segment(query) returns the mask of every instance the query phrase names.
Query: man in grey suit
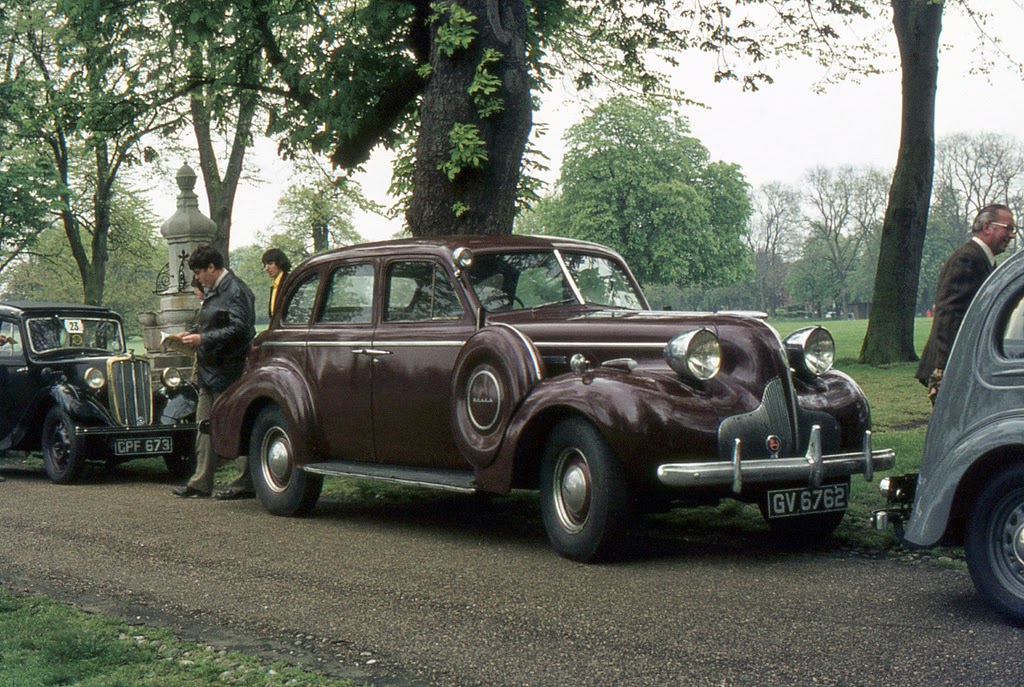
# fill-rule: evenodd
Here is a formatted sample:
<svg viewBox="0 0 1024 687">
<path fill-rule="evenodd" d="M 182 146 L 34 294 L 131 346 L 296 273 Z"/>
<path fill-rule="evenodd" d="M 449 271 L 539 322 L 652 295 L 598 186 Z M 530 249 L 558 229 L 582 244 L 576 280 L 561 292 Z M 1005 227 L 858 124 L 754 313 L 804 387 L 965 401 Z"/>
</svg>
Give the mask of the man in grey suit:
<svg viewBox="0 0 1024 687">
<path fill-rule="evenodd" d="M 995 267 L 995 256 L 1005 251 L 1016 230 L 1012 212 L 1006 205 L 994 204 L 983 207 L 972 223 L 972 238 L 953 253 L 942 266 L 937 283 L 933 325 L 915 376 L 928 388 L 928 396 L 933 404 L 939 388 L 952 345 L 968 307 L 979 288 Z"/>
</svg>

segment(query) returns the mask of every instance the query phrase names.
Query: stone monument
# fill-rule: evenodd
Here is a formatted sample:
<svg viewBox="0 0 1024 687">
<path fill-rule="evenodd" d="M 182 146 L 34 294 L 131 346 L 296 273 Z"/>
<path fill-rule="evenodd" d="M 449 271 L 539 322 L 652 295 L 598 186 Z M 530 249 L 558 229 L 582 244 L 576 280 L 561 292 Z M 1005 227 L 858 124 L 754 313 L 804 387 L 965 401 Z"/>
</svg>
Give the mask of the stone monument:
<svg viewBox="0 0 1024 687">
<path fill-rule="evenodd" d="M 200 212 L 197 195 L 194 191 L 197 175 L 186 163 L 177 172 L 178 195 L 176 212 L 161 225 L 161 233 L 168 245 L 168 286 L 160 294 L 160 311 L 139 313 L 138 318 L 144 329 L 143 337 L 147 353 L 151 357 L 154 374 L 167 367 L 174 366 L 187 372 L 192 367 L 192 358 L 167 349 L 160 344 L 163 335 L 183 332 L 191 326 L 195 320 L 200 304 L 191 287 L 192 273 L 187 264 L 189 255 L 199 246 L 211 243 L 217 231 L 216 223 Z"/>
</svg>

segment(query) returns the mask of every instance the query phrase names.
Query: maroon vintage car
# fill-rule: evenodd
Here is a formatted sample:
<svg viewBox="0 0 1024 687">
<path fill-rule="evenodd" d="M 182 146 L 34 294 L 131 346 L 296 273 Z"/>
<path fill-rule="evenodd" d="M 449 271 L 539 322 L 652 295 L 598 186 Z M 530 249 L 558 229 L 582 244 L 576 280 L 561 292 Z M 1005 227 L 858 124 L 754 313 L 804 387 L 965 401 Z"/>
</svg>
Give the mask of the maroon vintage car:
<svg viewBox="0 0 1024 687">
<path fill-rule="evenodd" d="M 403 240 L 343 248 L 309 258 L 289 275 L 270 328 L 255 339 L 244 374 L 214 405 L 211 428 L 215 449 L 223 456 L 248 454 L 258 498 L 273 514 L 292 515 L 310 512 L 319 496 L 323 476 L 354 476 L 468 492 L 505 493 L 514 488 L 540 488 L 544 525 L 556 551 L 574 560 L 597 560 L 614 551 L 633 513 L 672 505 L 707 504 L 725 496 L 757 504 L 772 528 L 805 536 L 831 534 L 847 508 L 851 476 L 893 467 L 893 452 L 871 450 L 869 406 L 855 381 L 831 368 L 835 348 L 827 330 L 810 326 L 783 340 L 762 318 L 748 313 L 689 313 L 653 311 L 620 255 L 597 244 L 555 238 L 454 236 L 435 240 Z"/>
</svg>

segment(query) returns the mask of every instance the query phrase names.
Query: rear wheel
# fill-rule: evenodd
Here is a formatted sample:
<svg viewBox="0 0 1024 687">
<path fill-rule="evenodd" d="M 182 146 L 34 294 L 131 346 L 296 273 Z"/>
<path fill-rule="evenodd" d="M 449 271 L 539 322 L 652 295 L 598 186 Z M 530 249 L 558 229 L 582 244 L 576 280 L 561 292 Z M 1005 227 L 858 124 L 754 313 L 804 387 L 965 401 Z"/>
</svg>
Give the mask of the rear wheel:
<svg viewBox="0 0 1024 687">
<path fill-rule="evenodd" d="M 60 408 L 54 407 L 47 413 L 43 425 L 41 443 L 46 473 L 51 481 L 58 484 L 69 484 L 78 478 L 83 470 L 85 458 L 75 447 L 75 425 Z"/>
<path fill-rule="evenodd" d="M 1017 624 L 1024 624 L 1024 465 L 1015 465 L 997 474 L 982 490 L 971 509 L 966 528 L 965 553 L 971 577 L 980 595 L 999 612 Z"/>
<path fill-rule="evenodd" d="M 548 537 L 557 553 L 567 558 L 583 562 L 590 562 L 608 558 L 617 551 L 632 516 L 631 499 L 628 486 L 616 457 L 595 427 L 583 418 L 573 418 L 560 422 L 552 432 L 545 450 L 540 479 L 542 516 Z"/>
<path fill-rule="evenodd" d="M 291 516 L 306 514 L 314 508 L 322 488 L 322 476 L 308 473 L 296 466 L 293 444 L 289 434 L 286 419 L 278 406 L 270 406 L 261 411 L 253 427 L 250 443 L 249 466 L 255 492 L 262 505 L 270 512 L 277 515 Z"/>
</svg>

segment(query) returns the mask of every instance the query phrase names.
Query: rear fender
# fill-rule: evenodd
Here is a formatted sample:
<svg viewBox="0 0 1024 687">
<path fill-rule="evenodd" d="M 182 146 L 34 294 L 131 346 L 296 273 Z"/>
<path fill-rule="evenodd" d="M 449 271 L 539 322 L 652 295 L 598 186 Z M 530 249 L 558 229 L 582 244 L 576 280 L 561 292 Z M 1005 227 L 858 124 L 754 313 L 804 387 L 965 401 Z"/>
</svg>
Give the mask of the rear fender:
<svg viewBox="0 0 1024 687">
<path fill-rule="evenodd" d="M 948 531 L 953 538 L 959 538 L 958 526 L 952 522 L 956 513 L 964 513 L 970 506 L 972 495 L 978 492 L 987 475 L 1008 461 L 1024 459 L 1024 446 L 1008 443 L 1008 439 L 1024 437 L 1024 417 L 1014 416 L 997 418 L 974 427 L 951 447 L 945 446 L 934 448 L 926 439 L 926 450 L 917 484 L 914 502 L 904 539 L 917 546 L 930 546 L 940 543 Z"/>
<path fill-rule="evenodd" d="M 268 405 L 278 405 L 289 424 L 297 463 L 303 464 L 315 460 L 318 453 L 319 442 L 315 436 L 315 413 L 312 401 L 300 371 L 290 364 L 275 361 L 248 371 L 244 378 L 244 386 L 239 380 L 219 396 L 212 409 L 210 429 L 213 448 L 218 455 L 230 457 L 248 454 L 251 429 L 259 412 Z"/>
</svg>

